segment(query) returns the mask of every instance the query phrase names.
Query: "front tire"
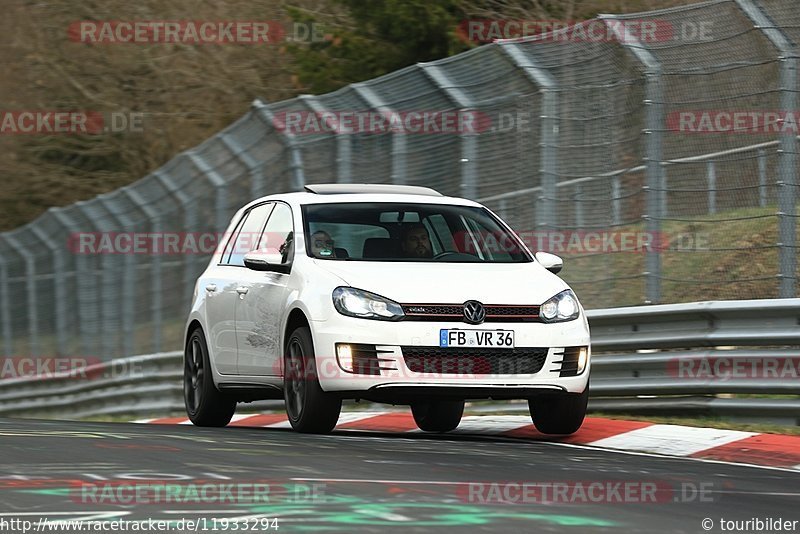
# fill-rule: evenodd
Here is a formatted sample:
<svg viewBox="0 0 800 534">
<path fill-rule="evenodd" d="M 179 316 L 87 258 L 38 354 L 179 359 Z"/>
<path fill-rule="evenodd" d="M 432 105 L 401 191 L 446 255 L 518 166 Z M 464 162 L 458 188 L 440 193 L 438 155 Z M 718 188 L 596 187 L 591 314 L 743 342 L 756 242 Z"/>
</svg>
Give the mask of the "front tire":
<svg viewBox="0 0 800 534">
<path fill-rule="evenodd" d="M 198 328 L 193 331 L 188 340 L 185 348 L 184 361 L 184 398 L 187 414 L 193 425 L 207 427 L 224 427 L 229 423 L 233 416 L 236 406 L 236 401 L 218 391 L 214 384 L 206 341 L 202 329 Z"/>
<path fill-rule="evenodd" d="M 588 384 L 585 391 L 579 394 L 569 393 L 543 395 L 529 400 L 529 410 L 532 421 L 537 430 L 545 434 L 555 434 L 566 435 L 575 433 L 581 426 L 586 415 L 589 393 Z"/>
<path fill-rule="evenodd" d="M 455 429 L 460 423 L 463 414 L 464 406 L 464 400 L 458 400 L 454 401 L 448 400 L 437 400 L 439 401 L 421 402 L 411 404 L 412 413 L 416 424 L 421 430 L 429 432 L 448 432 Z"/>
<path fill-rule="evenodd" d="M 304 433 L 328 433 L 336 427 L 341 410 L 342 400 L 323 391 L 318 380 L 315 356 L 311 334 L 308 327 L 300 327 L 293 331 L 287 342 L 284 360 L 284 397 L 288 419 L 294 430 Z"/>
</svg>

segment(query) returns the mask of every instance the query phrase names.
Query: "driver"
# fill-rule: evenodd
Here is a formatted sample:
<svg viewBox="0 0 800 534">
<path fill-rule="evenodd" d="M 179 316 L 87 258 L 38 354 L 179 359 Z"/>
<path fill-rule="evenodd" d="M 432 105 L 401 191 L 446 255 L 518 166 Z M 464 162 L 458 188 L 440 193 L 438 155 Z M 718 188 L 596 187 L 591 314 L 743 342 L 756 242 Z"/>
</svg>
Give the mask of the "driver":
<svg viewBox="0 0 800 534">
<path fill-rule="evenodd" d="M 401 250 L 404 257 L 413 258 L 432 258 L 432 248 L 428 232 L 424 225 L 419 222 L 403 227 L 401 233 Z"/>
</svg>

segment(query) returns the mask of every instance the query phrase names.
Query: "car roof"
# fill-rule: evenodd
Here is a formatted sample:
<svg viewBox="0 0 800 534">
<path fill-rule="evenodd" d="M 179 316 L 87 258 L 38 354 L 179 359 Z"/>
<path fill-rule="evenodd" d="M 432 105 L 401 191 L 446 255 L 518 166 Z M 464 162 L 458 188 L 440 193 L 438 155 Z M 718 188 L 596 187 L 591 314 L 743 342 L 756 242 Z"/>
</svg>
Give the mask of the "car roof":
<svg viewBox="0 0 800 534">
<path fill-rule="evenodd" d="M 422 188 L 434 192 L 421 194 L 405 192 L 412 190 L 413 186 L 406 186 L 410 189 L 403 189 L 398 186 L 389 186 L 385 189 L 381 188 L 378 192 L 365 192 L 374 188 L 365 188 L 363 192 L 346 192 L 340 193 L 336 192 L 316 193 L 307 191 L 299 192 L 283 193 L 265 196 L 250 202 L 244 209 L 262 202 L 280 200 L 296 206 L 312 204 L 341 203 L 393 203 L 458 205 L 478 207 L 483 207 L 478 203 L 464 198 L 444 196 L 432 189 Z M 358 185 L 376 185 L 374 184 L 346 184 L 351 188 Z"/>
<path fill-rule="evenodd" d="M 304 186 L 305 191 L 317 194 L 349 194 L 353 193 L 362 194 L 366 193 L 383 194 L 410 194 L 428 196 L 443 196 L 442 194 L 431 188 L 419 186 L 407 185 L 379 184 L 353 184 L 337 183 L 335 184 L 308 184 Z"/>
</svg>

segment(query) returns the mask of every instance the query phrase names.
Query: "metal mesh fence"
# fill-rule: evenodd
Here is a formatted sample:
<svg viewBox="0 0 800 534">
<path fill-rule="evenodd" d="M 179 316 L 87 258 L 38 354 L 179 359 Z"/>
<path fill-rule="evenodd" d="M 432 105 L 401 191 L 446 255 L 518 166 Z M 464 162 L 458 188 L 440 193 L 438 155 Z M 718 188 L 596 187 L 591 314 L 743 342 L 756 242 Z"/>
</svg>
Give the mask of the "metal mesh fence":
<svg viewBox="0 0 800 534">
<path fill-rule="evenodd" d="M 54 208 L 29 225 L 0 235 L 0 350 L 5 355 L 91 355 L 102 359 L 179 348 L 194 281 L 208 262 L 209 238 L 225 230 L 233 213 L 249 200 L 268 194 L 302 189 L 304 183 L 357 182 L 429 185 L 447 194 L 480 200 L 510 223 L 533 250 L 546 250 L 566 257 L 564 276 L 588 308 L 713 299 L 792 297 L 796 295 L 797 175 L 797 44 L 800 40 L 800 13 L 794 0 L 717 0 L 679 8 L 619 17 L 607 15 L 560 32 L 492 43 L 452 58 L 411 67 L 325 95 L 303 97 L 268 105 L 258 102 L 235 124 L 129 187 L 64 208 Z M 447 131 L 403 131 L 346 126 L 319 129 L 321 116 L 406 116 L 447 112 L 469 120 L 469 126 Z M 183 249 L 122 254 L 114 237 L 146 234 L 178 237 Z M 107 250 L 100 239 L 87 254 L 81 247 L 86 235 L 111 237 Z M 591 38 L 599 27 L 603 37 Z"/>
</svg>

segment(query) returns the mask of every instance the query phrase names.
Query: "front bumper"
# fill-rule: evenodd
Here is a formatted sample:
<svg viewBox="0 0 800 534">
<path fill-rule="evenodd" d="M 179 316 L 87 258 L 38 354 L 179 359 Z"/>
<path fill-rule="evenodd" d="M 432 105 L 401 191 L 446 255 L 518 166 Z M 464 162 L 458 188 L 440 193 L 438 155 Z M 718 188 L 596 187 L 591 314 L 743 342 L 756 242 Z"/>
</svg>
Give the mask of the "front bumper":
<svg viewBox="0 0 800 534">
<path fill-rule="evenodd" d="M 588 385 L 591 357 L 579 376 L 560 376 L 565 347 L 590 346 L 589 328 L 583 318 L 563 323 L 493 323 L 473 326 L 458 322 L 422 322 L 410 321 L 390 322 L 335 316 L 328 320 L 311 322 L 316 357 L 318 378 L 322 389 L 328 392 L 338 392 L 347 397 L 373 398 L 399 396 L 413 396 L 415 391 L 425 395 L 440 395 L 470 398 L 526 398 L 538 392 L 559 392 L 582 393 Z M 545 348 L 548 352 L 539 372 L 527 374 L 514 374 L 455 372 L 413 372 L 406 364 L 402 347 L 438 347 L 440 329 L 514 330 L 516 349 L 533 348 Z M 353 374 L 342 369 L 336 358 L 336 343 L 373 345 L 380 349 L 386 370 L 381 370 L 379 375 Z M 368 391 L 371 395 L 358 395 Z"/>
</svg>

